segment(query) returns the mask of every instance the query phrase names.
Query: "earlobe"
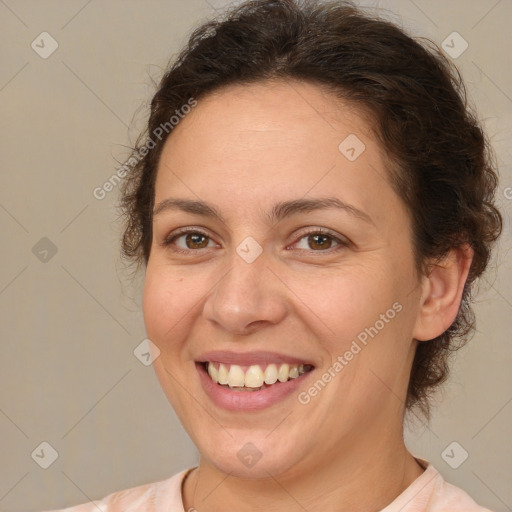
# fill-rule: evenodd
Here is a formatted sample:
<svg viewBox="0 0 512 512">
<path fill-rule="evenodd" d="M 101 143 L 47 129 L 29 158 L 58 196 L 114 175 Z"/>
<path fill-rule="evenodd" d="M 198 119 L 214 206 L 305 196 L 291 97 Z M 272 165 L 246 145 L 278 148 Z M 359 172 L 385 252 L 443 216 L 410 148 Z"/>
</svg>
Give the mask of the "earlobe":
<svg viewBox="0 0 512 512">
<path fill-rule="evenodd" d="M 416 322 L 412 336 L 419 341 L 425 341 L 433 339 L 440 335 L 448 329 L 455 319 L 459 310 L 463 292 L 470 268 L 473 256 L 473 250 L 467 243 L 459 248 L 452 249 L 445 258 L 431 266 L 429 274 L 423 277 L 422 290 Z"/>
</svg>

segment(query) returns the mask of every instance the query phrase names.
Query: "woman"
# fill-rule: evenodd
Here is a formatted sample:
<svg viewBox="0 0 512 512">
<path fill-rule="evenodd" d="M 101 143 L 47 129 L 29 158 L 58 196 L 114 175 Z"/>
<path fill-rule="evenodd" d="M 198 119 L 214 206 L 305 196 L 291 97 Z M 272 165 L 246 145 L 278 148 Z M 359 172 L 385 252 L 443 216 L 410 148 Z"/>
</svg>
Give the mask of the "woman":
<svg viewBox="0 0 512 512">
<path fill-rule="evenodd" d="M 66 509 L 70 512 L 267 510 L 300 511 L 483 511 L 465 491 L 447 483 L 432 465 L 408 452 L 403 439 L 404 413 L 416 410 L 429 417 L 429 395 L 447 377 L 447 355 L 464 342 L 473 326 L 470 298 L 472 283 L 486 268 L 492 244 L 501 233 L 501 216 L 493 204 L 496 179 L 485 137 L 467 107 L 461 78 L 437 50 L 420 45 L 392 24 L 368 16 L 349 4 L 262 0 L 242 4 L 223 19 L 202 25 L 162 80 L 153 99 L 147 129 L 130 160 L 122 204 L 127 222 L 123 240 L 124 254 L 145 266 L 144 316 L 158 380 L 200 454 L 199 465 L 161 481 L 112 494 L 96 502 Z"/>
</svg>

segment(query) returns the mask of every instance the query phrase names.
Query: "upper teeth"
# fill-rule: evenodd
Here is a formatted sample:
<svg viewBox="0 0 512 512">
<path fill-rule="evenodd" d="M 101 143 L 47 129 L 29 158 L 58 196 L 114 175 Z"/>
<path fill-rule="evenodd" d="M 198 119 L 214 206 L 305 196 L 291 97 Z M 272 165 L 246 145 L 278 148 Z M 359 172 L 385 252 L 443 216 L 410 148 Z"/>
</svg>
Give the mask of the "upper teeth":
<svg viewBox="0 0 512 512">
<path fill-rule="evenodd" d="M 242 367 L 238 365 L 230 365 L 229 367 L 221 363 L 216 367 L 213 362 L 208 362 L 208 373 L 214 382 L 232 387 L 243 387 L 256 388 L 260 387 L 264 384 L 273 384 L 278 381 L 285 382 L 290 379 L 294 379 L 305 373 L 304 365 L 290 365 L 285 363 L 280 365 L 272 364 L 267 365 L 264 371 L 259 365 L 252 365 L 248 367 L 247 371 L 244 371 Z"/>
</svg>

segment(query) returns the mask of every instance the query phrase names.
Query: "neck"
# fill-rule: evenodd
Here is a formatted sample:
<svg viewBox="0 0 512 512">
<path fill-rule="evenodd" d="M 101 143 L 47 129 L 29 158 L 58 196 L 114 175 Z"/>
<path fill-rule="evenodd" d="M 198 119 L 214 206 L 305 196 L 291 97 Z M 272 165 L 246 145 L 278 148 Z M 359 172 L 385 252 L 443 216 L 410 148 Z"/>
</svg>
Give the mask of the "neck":
<svg viewBox="0 0 512 512">
<path fill-rule="evenodd" d="M 184 508 L 200 511 L 218 512 L 231 509 L 243 512 L 264 510 L 269 512 L 286 511 L 301 511 L 318 512 L 328 510 L 339 512 L 358 510 L 362 512 L 380 510 L 389 504 L 422 474 L 423 470 L 406 448 L 401 434 L 396 436 L 381 432 L 379 436 L 368 437 L 366 432 L 365 438 L 374 440 L 371 446 L 363 443 L 353 442 L 359 449 L 344 450 L 336 457 L 327 455 L 315 464 L 304 464 L 304 470 L 299 472 L 295 466 L 293 474 L 269 475 L 268 479 L 253 480 L 226 475 L 202 458 L 198 466 L 185 481 L 183 491 Z"/>
</svg>

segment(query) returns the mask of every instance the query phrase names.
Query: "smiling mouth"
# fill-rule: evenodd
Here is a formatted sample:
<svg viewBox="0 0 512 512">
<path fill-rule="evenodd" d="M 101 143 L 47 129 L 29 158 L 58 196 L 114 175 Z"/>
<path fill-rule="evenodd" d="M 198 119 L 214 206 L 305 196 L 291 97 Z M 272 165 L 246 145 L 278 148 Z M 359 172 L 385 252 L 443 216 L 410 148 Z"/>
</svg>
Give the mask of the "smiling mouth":
<svg viewBox="0 0 512 512">
<path fill-rule="evenodd" d="M 225 388 L 235 391 L 246 391 L 250 392 L 263 390 L 268 388 L 290 380 L 299 378 L 303 375 L 313 370 L 313 365 L 307 364 L 293 364 L 281 363 L 275 364 L 243 366 L 209 361 L 200 363 L 213 382 Z"/>
</svg>

